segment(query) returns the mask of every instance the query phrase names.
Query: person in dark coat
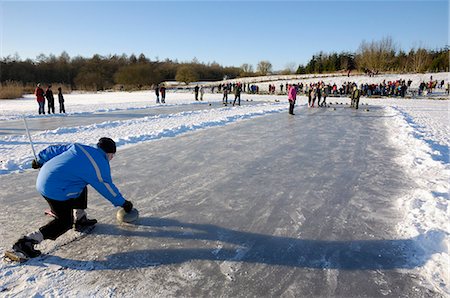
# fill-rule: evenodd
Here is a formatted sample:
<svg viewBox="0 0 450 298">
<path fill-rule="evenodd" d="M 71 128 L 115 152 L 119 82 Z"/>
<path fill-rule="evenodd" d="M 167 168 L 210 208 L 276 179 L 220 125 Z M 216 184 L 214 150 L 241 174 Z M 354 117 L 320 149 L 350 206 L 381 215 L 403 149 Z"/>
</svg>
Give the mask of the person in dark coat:
<svg viewBox="0 0 450 298">
<path fill-rule="evenodd" d="M 66 113 L 65 110 L 64 102 L 64 98 L 62 93 L 62 89 L 60 86 L 58 89 L 58 98 L 60 110 L 60 113 Z"/>
<path fill-rule="evenodd" d="M 55 113 L 54 98 L 52 90 L 52 85 L 48 85 L 48 87 L 45 93 L 45 97 L 47 98 L 48 108 L 48 114 Z"/>
<path fill-rule="evenodd" d="M 199 87 L 197 84 L 194 89 L 195 99 L 197 101 L 198 101 Z"/>
<path fill-rule="evenodd" d="M 313 98 L 314 90 L 312 86 L 310 86 L 308 93 L 308 107 L 313 107 L 314 101 L 313 103 Z"/>
<path fill-rule="evenodd" d="M 237 100 L 238 100 L 238 104 L 240 107 L 241 99 L 241 92 L 242 90 L 241 83 L 239 83 L 235 86 L 234 95 L 235 93 L 235 98 L 233 102 L 233 106 L 235 105 L 236 101 Z"/>
<path fill-rule="evenodd" d="M 160 102 L 159 95 L 160 97 L 160 90 L 159 92 L 160 88 L 159 85 L 156 85 L 155 89 L 154 89 L 156 97 L 156 103 L 159 104 Z"/>
<path fill-rule="evenodd" d="M 316 92 L 317 102 L 317 106 L 320 107 L 321 107 L 321 101 L 320 103 L 322 94 L 321 88 L 321 84 L 318 84 L 317 87 Z"/>
</svg>

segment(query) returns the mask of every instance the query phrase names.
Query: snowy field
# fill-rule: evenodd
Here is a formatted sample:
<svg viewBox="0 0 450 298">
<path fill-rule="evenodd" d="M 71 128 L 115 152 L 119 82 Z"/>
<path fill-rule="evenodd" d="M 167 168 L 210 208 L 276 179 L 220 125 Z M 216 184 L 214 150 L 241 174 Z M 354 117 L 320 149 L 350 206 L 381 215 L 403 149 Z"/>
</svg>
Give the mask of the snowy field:
<svg viewBox="0 0 450 298">
<path fill-rule="evenodd" d="M 39 223 L 44 219 L 31 208 L 40 204 L 33 184 L 37 173 L 29 167 L 34 156 L 23 127 L 23 117 L 27 118 L 36 152 L 51 144 L 73 142 L 95 145 L 97 139 L 103 136 L 111 137 L 118 142 L 118 163 L 122 154 L 126 156 L 138 148 L 147 148 L 141 159 L 146 164 L 145 154 L 151 160 L 153 144 L 178 146 L 187 150 L 197 134 L 211 138 L 210 132 L 216 130 L 219 136 L 240 125 L 254 126 L 262 121 L 280 121 L 282 115 L 288 118 L 286 96 L 242 94 L 242 107 L 221 106 L 222 95 L 206 93 L 203 102 L 194 102 L 193 94 L 168 92 L 165 105 L 156 105 L 153 91 L 136 92 L 108 92 L 92 94 L 65 94 L 67 115 L 37 115 L 37 104 L 32 94 L 18 100 L 0 100 L 0 180 L 3 191 L 0 200 L 2 207 L 0 225 L 1 229 L 0 250 L 8 249 L 16 238 L 36 226 L 28 227 L 26 219 Z M 387 157 L 400 173 L 400 179 L 407 181 L 407 187 L 401 187 L 400 196 L 391 198 L 400 216 L 393 224 L 396 239 L 421 239 L 415 243 L 418 253 L 410 255 L 409 263 L 394 270 L 415 276 L 422 287 L 428 289 L 433 297 L 450 296 L 450 257 L 449 253 L 450 237 L 450 160 L 449 156 L 450 136 L 449 101 L 424 99 L 374 99 L 362 98 L 360 109 L 342 121 L 347 121 L 349 130 L 356 118 L 359 123 L 378 121 L 387 128 L 385 138 L 387 147 L 393 148 L 395 155 Z M 132 270 L 134 279 L 140 271 L 147 277 L 155 266 L 171 280 L 162 287 L 153 286 L 155 296 L 203 296 L 206 292 L 183 292 L 182 286 L 191 280 L 200 283 L 200 273 L 188 269 L 189 259 L 177 267 L 178 280 L 169 271 L 169 264 L 155 262 L 151 267 L 136 269 L 118 266 L 108 270 L 98 267 L 94 261 L 74 265 L 57 254 L 59 250 L 66 258 L 90 257 L 78 249 L 76 257 L 65 251 L 66 245 L 61 247 L 48 242 L 40 249 L 57 256 L 19 266 L 5 263 L 0 264 L 0 296 L 10 297 L 47 296 L 123 296 L 126 291 L 119 291 L 112 286 L 103 288 L 108 281 L 96 282 L 92 280 L 91 284 L 77 285 L 77 279 L 86 271 L 106 270 L 116 272 L 124 280 Z M 333 105 L 329 108 L 307 109 L 306 104 L 307 98 L 299 97 L 294 118 L 316 120 L 311 111 L 333 117 L 333 112 L 347 115 L 349 98 L 327 98 Z M 168 186 L 162 178 L 126 181 L 127 168 L 116 168 L 112 163 L 113 177 L 121 171 L 117 186 L 131 193 L 149 183 L 183 197 L 177 190 L 177 185 Z M 422 80 L 429 81 L 430 74 L 418 75 L 379 76 L 372 79 L 365 76 L 322 78 L 323 82 L 341 84 L 347 81 L 364 82 L 368 83 L 411 78 L 415 87 Z M 220 270 L 228 277 L 240 268 L 247 250 L 244 245 L 231 257 L 232 265 L 221 263 Z M 133 250 L 134 246 L 140 248 L 140 242 L 133 240 L 133 233 L 149 233 L 144 226 L 136 232 L 124 228 L 120 244 Z M 111 213 L 112 207 L 96 202 L 93 207 L 101 219 Z M 98 233 L 67 245 L 84 245 L 100 237 L 103 231 L 101 225 Z M 191 166 L 192 171 L 200 170 L 220 175 L 221 168 L 211 170 L 200 162 Z M 279 85 L 286 82 L 299 83 L 298 79 L 261 83 L 261 89 L 270 84 Z M 448 81 L 449 73 L 433 74 L 433 79 Z M 104 248 L 91 248 L 96 256 L 112 252 Z M 135 294 L 139 295 L 139 289 L 146 289 L 146 280 L 138 280 Z M 326 277 L 334 288 L 339 287 L 333 274 Z M 352 162 L 339 174 L 345 176 L 352 172 Z M 223 245 L 219 242 L 211 253 L 219 256 Z M 315 129 L 303 133 L 303 137 L 314 139 Z M 180 240 L 173 245 L 188 249 L 189 244 Z M 227 140 L 212 139 L 212 143 L 227 146 Z M 180 287 L 179 292 L 167 290 L 171 283 Z M 373 296 L 373 293 L 355 292 L 355 296 Z M 126 166 L 134 162 L 132 158 L 125 158 L 122 163 Z M 194 224 L 182 234 L 189 235 L 196 228 Z M 388 288 L 380 292 L 384 295 L 396 295 Z M 158 193 L 146 193 L 148 197 L 156 201 Z M 436 90 L 437 97 L 446 98 L 443 90 Z M 166 217 L 176 219 L 177 211 L 173 210 Z M 141 215 L 159 211 L 156 205 L 151 212 L 142 210 Z M 262 142 L 262 148 L 270 148 L 275 144 Z M 188 163 L 181 152 L 177 151 L 177 157 Z M 214 262 L 204 260 L 203 270 Z M 182 199 L 175 207 L 185 208 Z M 295 292 L 284 292 L 285 296 L 295 296 Z M 315 77 L 302 82 L 318 82 Z M 379 185 L 388 192 L 390 185 Z M 159 252 L 164 255 L 164 246 L 160 245 Z M 325 172 L 314 173 L 319 179 Z M 205 191 L 212 186 L 204 182 Z M 30 197 L 38 203 L 27 203 Z M 233 293 L 245 297 L 245 292 Z M 174 163 L 164 156 L 170 166 Z M 231 279 L 240 279 L 236 273 Z M 140 198 L 142 206 L 146 198 Z M 332 156 L 333 148 L 328 148 Z M 195 208 L 191 215 L 195 218 Z M 381 279 L 379 287 L 384 287 Z M 268 165 L 274 160 L 267 160 Z"/>
</svg>

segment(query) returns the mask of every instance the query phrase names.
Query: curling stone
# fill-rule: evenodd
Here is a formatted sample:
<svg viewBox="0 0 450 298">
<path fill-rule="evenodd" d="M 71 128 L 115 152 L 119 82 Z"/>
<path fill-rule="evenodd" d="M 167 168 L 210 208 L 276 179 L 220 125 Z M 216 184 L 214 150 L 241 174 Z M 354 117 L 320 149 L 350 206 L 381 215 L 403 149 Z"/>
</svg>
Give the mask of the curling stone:
<svg viewBox="0 0 450 298">
<path fill-rule="evenodd" d="M 139 213 L 137 209 L 135 208 L 134 208 L 128 213 L 127 214 L 123 208 L 120 208 L 117 213 L 116 216 L 117 220 L 122 223 L 131 223 L 135 221 L 139 218 Z"/>
</svg>

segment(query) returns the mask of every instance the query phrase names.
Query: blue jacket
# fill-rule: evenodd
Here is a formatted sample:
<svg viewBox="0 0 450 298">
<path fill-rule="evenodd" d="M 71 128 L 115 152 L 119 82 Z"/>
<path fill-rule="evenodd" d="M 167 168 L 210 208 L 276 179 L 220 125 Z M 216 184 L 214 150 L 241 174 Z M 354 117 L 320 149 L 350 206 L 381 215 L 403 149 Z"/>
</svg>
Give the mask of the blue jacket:
<svg viewBox="0 0 450 298">
<path fill-rule="evenodd" d="M 106 153 L 101 149 L 76 143 L 67 145 L 56 145 L 50 146 L 43 150 L 38 155 L 38 162 L 43 165 L 39 173 L 36 184 L 36 188 L 43 196 L 54 200 L 65 201 L 73 198 L 77 198 L 88 184 L 95 188 L 99 193 L 107 199 L 115 206 L 122 206 L 125 200 L 117 188 L 112 181 L 109 162 Z"/>
</svg>

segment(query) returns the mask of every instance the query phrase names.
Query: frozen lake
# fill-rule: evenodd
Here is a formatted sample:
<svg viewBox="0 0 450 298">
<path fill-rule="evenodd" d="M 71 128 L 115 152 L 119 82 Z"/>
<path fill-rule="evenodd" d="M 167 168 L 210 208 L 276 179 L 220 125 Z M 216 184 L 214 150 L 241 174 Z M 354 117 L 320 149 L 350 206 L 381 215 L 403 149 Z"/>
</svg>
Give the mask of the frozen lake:
<svg viewBox="0 0 450 298">
<path fill-rule="evenodd" d="M 352 297 L 356 296 L 435 297 L 438 293 L 422 285 L 415 271 L 432 256 L 419 245 L 445 237 L 438 231 L 428 231 L 413 238 L 400 238 L 395 228 L 404 213 L 394 202 L 415 186 L 395 161 L 402 153 L 388 140 L 389 130 L 386 119 L 393 116 L 378 106 L 362 106 L 358 112 L 340 104 L 337 108 L 309 109 L 304 106 L 297 107 L 293 118 L 285 111 L 222 126 L 198 130 L 121 149 L 111 163 L 113 179 L 126 198 L 132 201 L 140 211 L 141 218 L 136 225 L 118 225 L 115 221 L 115 209 L 91 188 L 88 213 L 100 221 L 92 235 L 53 250 L 62 240 L 43 242 L 41 249 L 52 253 L 42 261 L 34 260 L 22 266 L 1 265 L 2 294 L 38 293 L 42 295 L 87 296 L 140 296 L 144 293 L 153 296 L 270 296 L 303 297 L 329 296 Z M 1 195 L 9 202 L 0 209 L 1 243 L 8 248 L 18 236 L 17 232 L 31 231 L 46 220 L 41 211 L 47 207 L 34 188 L 37 170 L 0 176 Z M 46 119 L 33 119 L 38 130 L 53 129 L 52 123 Z M 110 114 L 109 117 L 135 118 L 144 111 L 126 111 L 127 116 Z M 83 115 L 84 124 L 98 122 L 98 115 Z M 192 105 L 177 109 L 192 109 Z M 21 124 L 16 120 L 18 133 Z"/>
</svg>

